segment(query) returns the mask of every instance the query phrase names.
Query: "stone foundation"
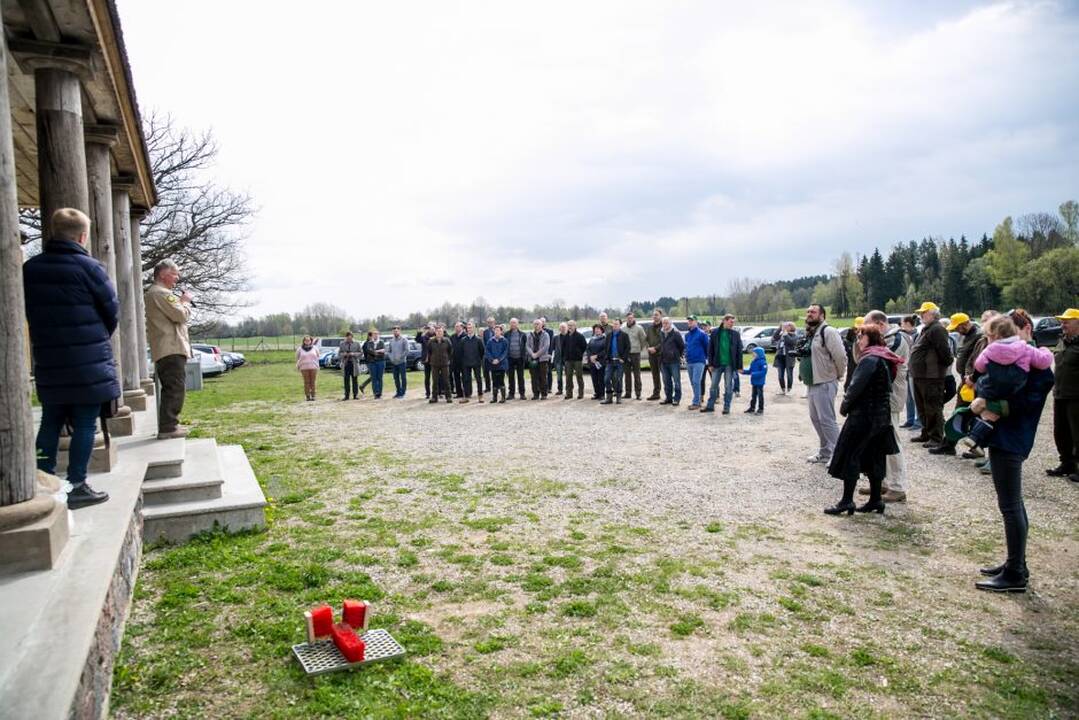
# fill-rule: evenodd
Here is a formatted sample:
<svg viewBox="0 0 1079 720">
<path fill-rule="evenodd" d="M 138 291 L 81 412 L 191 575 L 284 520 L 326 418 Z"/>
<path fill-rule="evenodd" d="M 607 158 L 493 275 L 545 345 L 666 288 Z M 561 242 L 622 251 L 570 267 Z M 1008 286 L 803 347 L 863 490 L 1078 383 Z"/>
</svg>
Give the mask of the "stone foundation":
<svg viewBox="0 0 1079 720">
<path fill-rule="evenodd" d="M 105 603 L 102 607 L 94 637 L 70 710 L 70 718 L 92 720 L 108 717 L 109 701 L 114 663 L 118 654 L 137 576 L 142 550 L 142 501 L 140 497 L 132 514 Z"/>
</svg>

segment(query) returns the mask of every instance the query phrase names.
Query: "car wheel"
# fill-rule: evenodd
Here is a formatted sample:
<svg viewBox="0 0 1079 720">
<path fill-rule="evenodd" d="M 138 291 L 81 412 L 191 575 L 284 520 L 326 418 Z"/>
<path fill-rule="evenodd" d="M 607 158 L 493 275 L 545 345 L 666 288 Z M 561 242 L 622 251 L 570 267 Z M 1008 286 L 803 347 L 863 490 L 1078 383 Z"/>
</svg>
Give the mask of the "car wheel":
<svg viewBox="0 0 1079 720">
<path fill-rule="evenodd" d="M 357 366 L 357 374 L 368 374 L 369 371 L 366 363 L 359 363 Z"/>
<path fill-rule="evenodd" d="M 419 371 L 423 371 L 424 367 L 424 365 L 422 361 L 417 361 L 414 366 L 412 370 Z"/>
</svg>

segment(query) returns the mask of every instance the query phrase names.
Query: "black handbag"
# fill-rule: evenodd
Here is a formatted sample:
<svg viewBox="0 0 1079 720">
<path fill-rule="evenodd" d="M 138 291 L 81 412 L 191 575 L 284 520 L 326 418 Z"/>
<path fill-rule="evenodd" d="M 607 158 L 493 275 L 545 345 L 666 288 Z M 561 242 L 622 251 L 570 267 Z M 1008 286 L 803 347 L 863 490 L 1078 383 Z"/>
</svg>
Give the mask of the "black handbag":
<svg viewBox="0 0 1079 720">
<path fill-rule="evenodd" d="M 122 395 L 102 403 L 99 415 L 102 432 L 106 448 L 111 445 L 111 440 L 107 420 L 118 415 Z"/>
<path fill-rule="evenodd" d="M 946 404 L 956 396 L 957 392 L 957 382 L 954 375 L 950 374 L 944 379 L 944 404 Z"/>
</svg>

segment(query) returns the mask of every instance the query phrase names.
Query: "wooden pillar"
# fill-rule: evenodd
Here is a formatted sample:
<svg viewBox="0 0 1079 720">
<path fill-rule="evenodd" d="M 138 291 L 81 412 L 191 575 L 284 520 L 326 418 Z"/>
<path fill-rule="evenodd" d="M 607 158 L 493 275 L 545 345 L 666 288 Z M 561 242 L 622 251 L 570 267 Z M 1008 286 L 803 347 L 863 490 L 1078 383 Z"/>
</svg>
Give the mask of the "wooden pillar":
<svg viewBox="0 0 1079 720">
<path fill-rule="evenodd" d="M 16 190 L 11 117 L 8 90 L 8 72 L 2 22 L 0 17 L 0 506 L 14 505 L 33 498 L 36 469 L 33 420 L 30 403 L 29 370 L 24 339 L 25 313 L 22 273 L 23 254 L 21 248 Z"/>
<path fill-rule="evenodd" d="M 129 220 L 130 224 L 130 237 L 132 261 L 132 275 L 135 292 L 136 309 L 135 313 L 136 325 L 136 349 L 138 360 L 140 386 L 146 395 L 153 395 L 154 383 L 149 374 L 149 362 L 147 356 L 147 341 L 145 325 L 145 305 L 143 285 L 143 275 L 141 245 L 141 228 L 140 224 L 147 212 L 144 208 L 132 207 Z"/>
<path fill-rule="evenodd" d="M 119 287 L 117 281 L 117 262 L 113 221 L 113 204 L 110 146 L 116 142 L 118 134 L 114 127 L 104 126 L 91 126 L 86 128 L 85 154 L 89 192 L 88 214 L 91 221 L 90 243 L 92 255 L 103 264 L 119 295 Z M 121 407 L 117 417 L 110 421 L 110 432 L 120 436 L 132 434 L 134 429 L 130 408 L 121 401 Z M 121 337 L 123 329 L 121 324 L 112 335 L 111 344 L 118 377 L 123 378 Z"/>
<path fill-rule="evenodd" d="M 130 225 L 131 219 L 129 194 L 134 182 L 121 178 L 112 178 L 112 221 L 116 254 L 117 287 L 120 301 L 120 319 L 117 333 L 120 339 L 123 396 L 125 404 L 135 410 L 146 410 L 146 395 L 140 384 L 138 355 L 136 345 L 136 302 L 135 297 L 138 293 L 133 280 Z"/>
<path fill-rule="evenodd" d="M 36 120 L 38 147 L 38 170 L 43 243 L 50 238 L 49 221 L 56 210 L 69 207 L 86 212 L 89 208 L 86 157 L 84 148 L 81 89 L 79 76 L 67 70 L 48 67 L 35 69 L 36 105 Z"/>
<path fill-rule="evenodd" d="M 6 34 L 0 17 L 0 575 L 52 568 L 69 536 L 68 509 L 54 495 L 60 488 L 57 478 L 37 473 L 33 418 L 30 403 L 29 367 L 24 336 L 26 324 L 22 270 L 23 256 L 20 240 L 8 78 Z M 44 124 L 56 130 L 50 119 Z M 76 143 L 80 155 L 82 138 Z M 39 114 L 39 129 L 43 123 Z"/>
</svg>

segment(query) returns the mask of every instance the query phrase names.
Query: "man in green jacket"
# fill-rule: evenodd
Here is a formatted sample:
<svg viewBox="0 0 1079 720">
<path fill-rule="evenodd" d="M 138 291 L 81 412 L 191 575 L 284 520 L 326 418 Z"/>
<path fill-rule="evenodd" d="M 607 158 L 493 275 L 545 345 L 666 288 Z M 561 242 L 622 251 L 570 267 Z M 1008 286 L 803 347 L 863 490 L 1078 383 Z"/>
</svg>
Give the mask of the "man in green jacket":
<svg viewBox="0 0 1079 720">
<path fill-rule="evenodd" d="M 1063 332 L 1061 340 L 1055 349 L 1054 422 L 1054 439 L 1060 458 L 1060 466 L 1046 472 L 1051 476 L 1067 476 L 1072 482 L 1079 482 L 1079 308 L 1070 308 L 1056 318 L 1062 322 Z"/>
<path fill-rule="evenodd" d="M 662 312 L 657 308 L 652 315 L 652 324 L 645 328 L 645 344 L 653 385 L 653 393 L 646 399 L 651 401 L 660 399 L 661 381 L 661 364 L 659 352 L 662 340 Z"/>
</svg>

